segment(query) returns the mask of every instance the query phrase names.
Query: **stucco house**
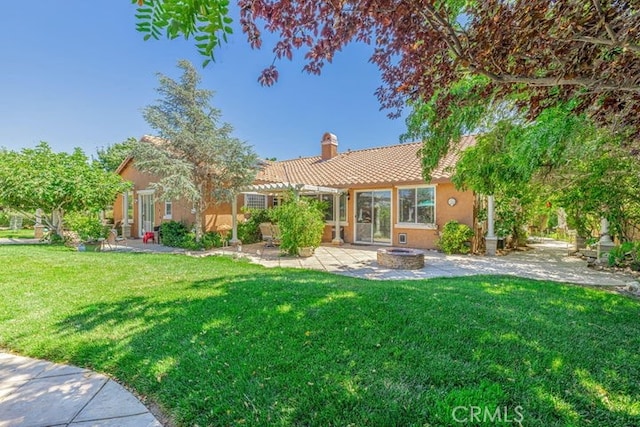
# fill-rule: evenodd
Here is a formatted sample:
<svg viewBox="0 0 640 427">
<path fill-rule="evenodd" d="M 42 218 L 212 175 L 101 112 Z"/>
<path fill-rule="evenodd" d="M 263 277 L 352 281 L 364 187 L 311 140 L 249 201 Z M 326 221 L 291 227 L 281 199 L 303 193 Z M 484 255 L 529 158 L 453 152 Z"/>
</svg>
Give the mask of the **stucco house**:
<svg viewBox="0 0 640 427">
<path fill-rule="evenodd" d="M 278 204 L 283 191 L 294 189 L 300 193 L 327 201 L 330 207 L 326 217 L 324 241 L 399 246 L 428 249 L 435 248 L 439 230 L 450 220 L 455 220 L 473 227 L 475 194 L 470 191 L 457 191 L 451 182 L 452 167 L 457 162 L 459 151 L 475 143 L 472 135 L 462 139 L 459 150 L 448 154 L 433 172 L 431 182 L 425 182 L 422 176 L 421 163 L 417 153 L 422 143 L 410 143 L 356 150 L 339 151 L 337 137 L 327 132 L 322 138 L 319 149 L 321 155 L 280 161 L 265 161 L 253 184 L 237 196 L 236 203 L 221 203 L 210 209 L 204 214 L 205 230 L 210 231 L 234 228 L 236 222 L 244 219 L 243 208 L 267 208 Z M 150 185 L 155 178 L 135 169 L 135 159 L 127 158 L 117 170 L 123 179 L 133 182 L 133 190 L 118 197 L 114 207 L 114 220 L 123 226 L 123 231 L 133 237 L 139 237 L 164 221 L 175 220 L 193 224 L 195 218 L 190 206 L 179 200 L 167 202 L 156 200 Z"/>
</svg>

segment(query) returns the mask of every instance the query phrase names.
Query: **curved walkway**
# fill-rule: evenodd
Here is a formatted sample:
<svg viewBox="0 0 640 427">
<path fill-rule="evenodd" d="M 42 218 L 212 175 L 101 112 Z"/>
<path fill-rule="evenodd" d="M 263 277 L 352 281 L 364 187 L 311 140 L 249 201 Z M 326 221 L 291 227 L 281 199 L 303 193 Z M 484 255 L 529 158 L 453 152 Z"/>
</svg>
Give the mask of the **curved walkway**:
<svg viewBox="0 0 640 427">
<path fill-rule="evenodd" d="M 43 427 L 47 426 L 68 427 L 163 427 L 160 423 L 138 399 L 120 385 L 107 377 L 88 370 L 66 365 L 62 365 L 0 352 L 0 427 Z"/>
</svg>

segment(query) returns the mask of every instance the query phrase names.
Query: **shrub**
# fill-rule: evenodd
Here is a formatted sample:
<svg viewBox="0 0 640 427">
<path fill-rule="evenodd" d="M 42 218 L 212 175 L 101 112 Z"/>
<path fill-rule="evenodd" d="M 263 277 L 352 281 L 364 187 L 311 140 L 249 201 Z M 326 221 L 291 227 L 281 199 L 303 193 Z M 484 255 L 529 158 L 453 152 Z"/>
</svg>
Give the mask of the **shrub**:
<svg viewBox="0 0 640 427">
<path fill-rule="evenodd" d="M 608 255 L 608 266 L 626 267 L 629 266 L 636 270 L 638 269 L 640 262 L 640 240 L 635 242 L 625 242 L 612 248 Z"/>
<path fill-rule="evenodd" d="M 162 242 L 165 246 L 176 247 L 184 247 L 185 243 L 187 243 L 189 232 L 187 225 L 181 222 L 175 221 L 164 222 L 161 226 Z M 195 244 L 195 238 L 194 241 Z"/>
<path fill-rule="evenodd" d="M 289 199 L 284 201 L 281 205 L 274 209 L 274 216 L 277 220 L 280 229 L 281 237 L 281 249 L 285 250 L 291 255 L 297 255 L 299 247 L 310 247 L 314 248 L 319 246 L 323 235 L 325 225 L 323 204 L 317 200 L 305 198 L 294 199 L 291 195 Z"/>
<path fill-rule="evenodd" d="M 469 252 L 470 250 L 468 243 L 474 234 L 470 227 L 464 224 L 461 224 L 454 220 L 451 220 L 445 224 L 438 242 L 438 245 L 443 252 L 447 254 L 452 254 L 456 253 L 465 254 Z"/>
<path fill-rule="evenodd" d="M 238 239 L 244 244 L 248 244 L 260 242 L 262 238 L 259 227 L 260 223 L 272 221 L 273 211 L 270 209 L 251 209 L 247 211 L 250 214 L 246 221 L 238 223 L 237 230 Z"/>
<path fill-rule="evenodd" d="M 85 242 L 90 241 L 94 241 L 100 238 L 106 238 L 111 228 L 104 226 L 97 214 L 92 214 L 72 213 L 65 216 L 65 222 L 68 229 L 76 233 L 80 240 Z"/>
<path fill-rule="evenodd" d="M 203 248 L 207 250 L 216 247 L 222 247 L 222 239 L 221 235 L 217 232 L 210 231 L 204 234 L 200 243 Z"/>
<path fill-rule="evenodd" d="M 192 250 L 209 249 L 222 246 L 222 238 L 220 234 L 216 232 L 208 232 L 203 235 L 201 241 L 197 242 L 195 237 L 195 233 L 191 232 L 185 223 L 174 221 L 164 222 L 161 226 L 162 238 L 162 243 L 166 246 L 184 248 L 182 249 Z"/>
</svg>

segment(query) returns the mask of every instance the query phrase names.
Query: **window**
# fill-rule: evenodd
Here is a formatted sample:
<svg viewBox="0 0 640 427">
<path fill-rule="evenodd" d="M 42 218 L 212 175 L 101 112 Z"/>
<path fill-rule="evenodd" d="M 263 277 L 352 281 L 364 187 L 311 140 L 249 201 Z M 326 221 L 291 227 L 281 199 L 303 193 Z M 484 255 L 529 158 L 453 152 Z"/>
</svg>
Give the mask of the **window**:
<svg viewBox="0 0 640 427">
<path fill-rule="evenodd" d="M 134 217 L 134 200 L 133 191 L 130 191 L 123 193 L 123 222 L 125 223 L 132 224 Z"/>
<path fill-rule="evenodd" d="M 325 221 L 330 222 L 334 221 L 334 194 L 323 194 L 318 196 L 321 201 L 326 203 L 327 209 L 325 215 Z M 346 211 L 347 201 L 346 194 L 344 193 L 340 195 L 340 222 L 346 222 Z"/>
<path fill-rule="evenodd" d="M 435 223 L 435 187 L 417 187 L 415 188 L 404 188 L 398 189 L 398 218 L 400 223 L 411 224 L 420 224 L 429 225 Z"/>
<path fill-rule="evenodd" d="M 262 194 L 245 194 L 244 196 L 245 204 L 246 209 L 265 209 L 267 206 L 267 196 Z"/>
<path fill-rule="evenodd" d="M 172 219 L 172 202 L 170 201 L 165 201 L 165 206 L 163 219 Z"/>
</svg>

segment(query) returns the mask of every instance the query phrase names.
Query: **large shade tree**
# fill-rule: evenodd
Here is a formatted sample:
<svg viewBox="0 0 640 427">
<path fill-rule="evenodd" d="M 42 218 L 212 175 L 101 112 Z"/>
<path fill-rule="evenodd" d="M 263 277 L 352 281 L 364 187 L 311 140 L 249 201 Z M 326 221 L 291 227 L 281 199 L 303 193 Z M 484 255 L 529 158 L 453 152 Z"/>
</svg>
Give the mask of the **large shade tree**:
<svg viewBox="0 0 640 427">
<path fill-rule="evenodd" d="M 623 132 L 632 152 L 640 147 L 640 1 L 590 0 L 545 1 L 541 0 L 423 0 L 238 0 L 241 26 L 253 48 L 262 47 L 262 29 L 277 34 L 279 39 L 273 47 L 274 57 L 291 59 L 296 50 L 302 50 L 306 61 L 305 70 L 316 74 L 349 42 L 363 42 L 375 47 L 370 61 L 380 66 L 383 82 L 377 93 L 382 105 L 394 115 L 409 102 L 413 107 L 408 136 L 425 138 L 424 164 L 427 175 L 447 149 L 452 138 L 477 126 L 467 110 L 456 112 L 459 107 L 488 108 L 507 100 L 515 101 L 515 106 L 533 119 L 548 106 L 573 100 L 575 114 L 586 113 L 600 126 L 613 126 L 616 132 Z M 140 4 L 138 27 L 148 37 L 159 37 L 164 29 L 169 37 L 193 36 L 201 53 L 212 60 L 215 46 L 231 32 L 228 1 L 132 0 Z M 273 64 L 263 71 L 260 82 L 272 85 L 278 78 L 277 68 Z"/>
<path fill-rule="evenodd" d="M 179 82 L 165 75 L 159 74 L 159 86 L 157 90 L 160 96 L 156 104 L 145 107 L 144 118 L 157 133 L 157 137 L 142 138 L 134 149 L 133 156 L 137 168 L 159 178 L 153 184 L 160 198 L 165 200 L 180 199 L 187 200 L 195 211 L 195 222 L 196 238 L 199 242 L 203 233 L 203 216 L 205 211 L 215 203 L 231 201 L 240 188 L 253 182 L 257 171 L 258 158 L 250 146 L 232 135 L 233 128 L 230 124 L 221 122 L 221 111 L 210 105 L 213 92 L 198 87 L 201 79 L 193 66 L 187 61 L 181 60 L 177 65 L 183 72 Z"/>
<path fill-rule="evenodd" d="M 111 206 L 117 195 L 129 187 L 118 175 L 104 170 L 98 162 L 90 162 L 81 149 L 77 148 L 70 154 L 65 152 L 54 153 L 46 142 L 41 142 L 37 147 L 24 149 L 20 152 L 5 150 L 0 151 L 0 206 L 6 207 L 33 218 L 37 209 L 42 209 L 45 214 L 43 221 L 60 236 L 63 231 L 65 214 L 76 212 L 83 213 L 89 211 L 96 212 Z"/>
<path fill-rule="evenodd" d="M 121 164 L 131 153 L 137 141 L 137 139 L 133 137 L 129 137 L 124 141 L 117 143 L 111 144 L 105 147 L 98 148 L 97 153 L 97 161 L 105 170 L 115 172 Z"/>
</svg>

